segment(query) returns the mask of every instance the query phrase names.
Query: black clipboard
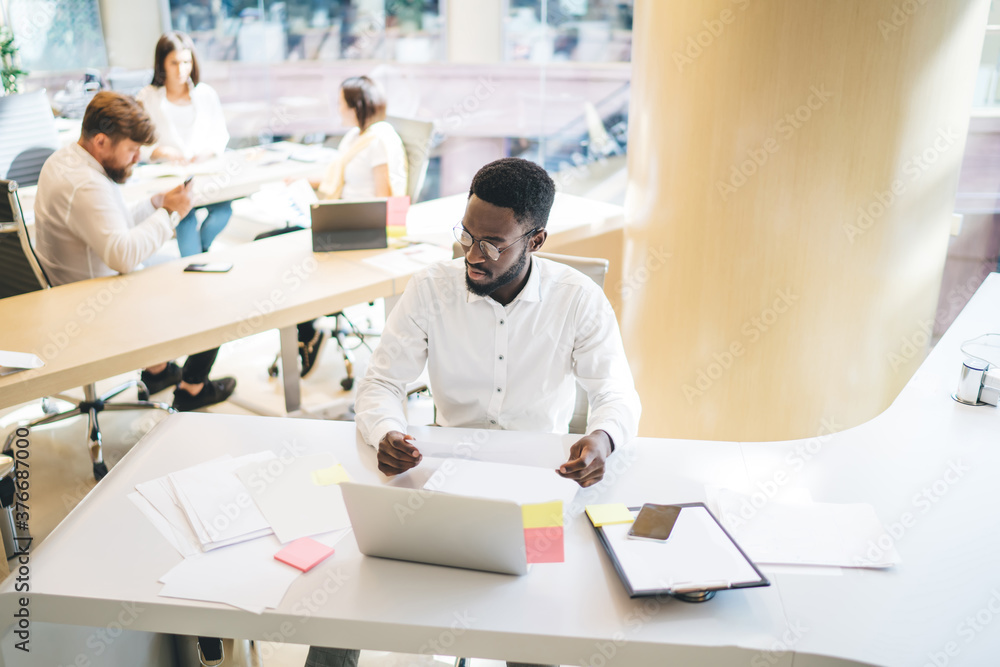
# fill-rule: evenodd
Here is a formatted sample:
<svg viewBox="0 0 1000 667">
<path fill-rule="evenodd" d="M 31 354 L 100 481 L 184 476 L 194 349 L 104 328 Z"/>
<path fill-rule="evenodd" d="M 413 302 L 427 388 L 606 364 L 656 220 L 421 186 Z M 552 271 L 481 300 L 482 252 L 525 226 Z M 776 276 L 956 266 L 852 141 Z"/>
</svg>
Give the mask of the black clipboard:
<svg viewBox="0 0 1000 667">
<path fill-rule="evenodd" d="M 702 508 L 718 529 L 739 553 L 756 577 L 748 577 L 747 580 L 719 582 L 692 590 L 687 588 L 680 590 L 669 588 L 636 588 L 619 557 L 611 538 L 605 531 L 606 528 L 621 527 L 629 524 L 610 524 L 594 528 L 630 598 L 670 595 L 686 602 L 703 602 L 712 598 L 718 590 L 769 586 L 770 582 L 757 567 L 703 502 L 676 504 L 682 508 Z M 629 507 L 630 512 L 638 512 L 640 507 Z M 616 533 L 622 530 L 617 528 Z"/>
</svg>

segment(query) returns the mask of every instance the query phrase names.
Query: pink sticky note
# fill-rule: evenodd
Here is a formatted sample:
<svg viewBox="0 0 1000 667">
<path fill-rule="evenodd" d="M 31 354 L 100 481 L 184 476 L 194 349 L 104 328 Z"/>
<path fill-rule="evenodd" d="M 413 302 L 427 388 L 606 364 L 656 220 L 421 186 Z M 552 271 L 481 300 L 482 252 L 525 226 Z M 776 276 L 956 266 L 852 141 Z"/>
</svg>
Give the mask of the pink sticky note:
<svg viewBox="0 0 1000 667">
<path fill-rule="evenodd" d="M 273 558 L 306 572 L 334 553 L 334 549 L 308 537 L 303 537 L 292 542 L 275 554 Z"/>
<path fill-rule="evenodd" d="M 524 530 L 527 559 L 527 563 L 551 563 L 564 562 L 564 545 L 563 526 L 537 528 L 528 528 Z"/>
<path fill-rule="evenodd" d="M 408 209 L 410 204 L 410 200 L 409 196 L 397 196 L 393 197 L 389 197 L 387 201 L 387 227 L 401 227 L 405 229 Z"/>
</svg>

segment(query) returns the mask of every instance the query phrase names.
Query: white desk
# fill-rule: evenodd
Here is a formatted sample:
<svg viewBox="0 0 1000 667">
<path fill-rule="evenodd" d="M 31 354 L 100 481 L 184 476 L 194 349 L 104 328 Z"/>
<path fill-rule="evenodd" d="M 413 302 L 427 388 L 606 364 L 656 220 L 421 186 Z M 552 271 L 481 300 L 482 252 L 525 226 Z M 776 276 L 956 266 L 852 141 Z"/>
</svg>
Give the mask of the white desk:
<svg viewBox="0 0 1000 667">
<path fill-rule="evenodd" d="M 194 414 L 171 416 L 140 442 L 31 556 L 32 621 L 102 627 L 117 617 L 124 601 L 135 601 L 143 610 L 130 629 L 273 639 L 294 642 L 420 652 L 445 637 L 450 653 L 566 664 L 600 664 L 601 650 L 615 653 L 607 665 L 845 665 L 849 664 L 920 665 L 949 650 L 948 666 L 994 665 L 1000 649 L 1000 595 L 1000 521 L 996 517 L 996 473 L 1000 468 L 1000 416 L 995 409 L 966 407 L 950 400 L 960 362 L 959 341 L 1000 328 L 1000 274 L 991 276 L 888 411 L 866 424 L 822 439 L 782 443 L 732 443 L 639 439 L 613 456 L 607 481 L 577 495 L 577 507 L 593 502 L 675 502 L 704 500 L 706 484 L 751 489 L 784 471 L 790 484 L 806 487 L 818 501 L 870 502 L 887 528 L 909 511 L 916 517 L 896 543 L 902 563 L 888 572 L 846 569 L 840 575 L 770 574 L 772 587 L 722 592 L 705 604 L 628 599 L 586 520 L 578 514 L 566 527 L 567 563 L 536 566 L 523 578 L 364 558 L 348 536 L 329 561 L 294 584 L 279 609 L 258 616 L 219 605 L 157 598 L 156 578 L 180 559 L 124 497 L 133 484 L 206 459 L 224 450 L 236 454 L 270 448 L 278 452 L 292 439 L 309 451 L 333 450 L 357 481 L 378 481 L 373 451 L 358 443 L 351 424 Z M 933 488 L 956 462 L 968 468 L 924 513 L 913 498 L 925 487 Z M 523 447 L 525 434 L 486 431 L 484 448 Z M 574 436 L 535 435 L 546 464 L 553 465 L 552 443 L 567 447 Z M 10 578 L 0 588 L 0 617 L 10 619 L 16 598 Z M 981 630 L 969 635 L 962 624 L 979 613 Z M 455 632 L 456 615 L 470 619 L 470 628 Z M 417 485 L 429 472 L 423 465 L 410 474 Z M 457 437 L 457 431 L 439 430 L 439 437 Z M 334 594 L 317 594 L 327 582 Z M 1 644 L 9 657 L 10 635 Z M 92 657 L 82 645 L 68 647 Z"/>
</svg>

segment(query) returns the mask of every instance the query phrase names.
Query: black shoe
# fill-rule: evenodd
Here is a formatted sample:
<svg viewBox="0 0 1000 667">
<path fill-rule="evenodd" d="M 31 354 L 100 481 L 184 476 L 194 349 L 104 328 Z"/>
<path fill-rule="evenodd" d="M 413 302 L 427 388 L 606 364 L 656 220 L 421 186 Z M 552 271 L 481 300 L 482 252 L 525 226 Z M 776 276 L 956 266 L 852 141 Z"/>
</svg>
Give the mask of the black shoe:
<svg viewBox="0 0 1000 667">
<path fill-rule="evenodd" d="M 159 373 L 153 374 L 144 369 L 141 373 L 141 380 L 146 387 L 147 393 L 145 397 L 140 396 L 140 400 L 147 400 L 150 395 L 156 394 L 170 387 L 178 384 L 182 378 L 182 372 L 180 367 L 172 361 L 167 363 L 166 368 Z"/>
<path fill-rule="evenodd" d="M 311 341 L 307 343 L 299 342 L 300 369 L 300 377 L 305 378 L 315 369 L 325 343 L 329 335 L 325 330 L 317 330 L 314 335 Z"/>
<path fill-rule="evenodd" d="M 209 380 L 205 382 L 201 391 L 196 395 L 192 395 L 182 388 L 178 387 L 174 392 L 173 408 L 179 412 L 190 411 L 225 401 L 234 391 L 236 384 L 236 380 L 230 376 L 217 380 Z"/>
</svg>

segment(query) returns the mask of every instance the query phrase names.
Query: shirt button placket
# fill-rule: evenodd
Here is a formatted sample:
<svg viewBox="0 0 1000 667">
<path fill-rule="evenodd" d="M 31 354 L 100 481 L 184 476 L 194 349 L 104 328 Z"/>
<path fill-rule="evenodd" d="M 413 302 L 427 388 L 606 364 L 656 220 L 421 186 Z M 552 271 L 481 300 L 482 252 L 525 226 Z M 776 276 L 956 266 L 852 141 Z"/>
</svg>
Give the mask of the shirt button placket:
<svg viewBox="0 0 1000 667">
<path fill-rule="evenodd" d="M 500 412 L 508 381 L 507 357 L 508 353 L 508 336 L 507 315 L 501 306 L 495 305 L 495 313 L 497 325 L 495 329 L 494 380 L 494 389 L 492 399 L 489 403 L 487 418 L 491 426 L 497 426 L 500 421 Z"/>
</svg>

